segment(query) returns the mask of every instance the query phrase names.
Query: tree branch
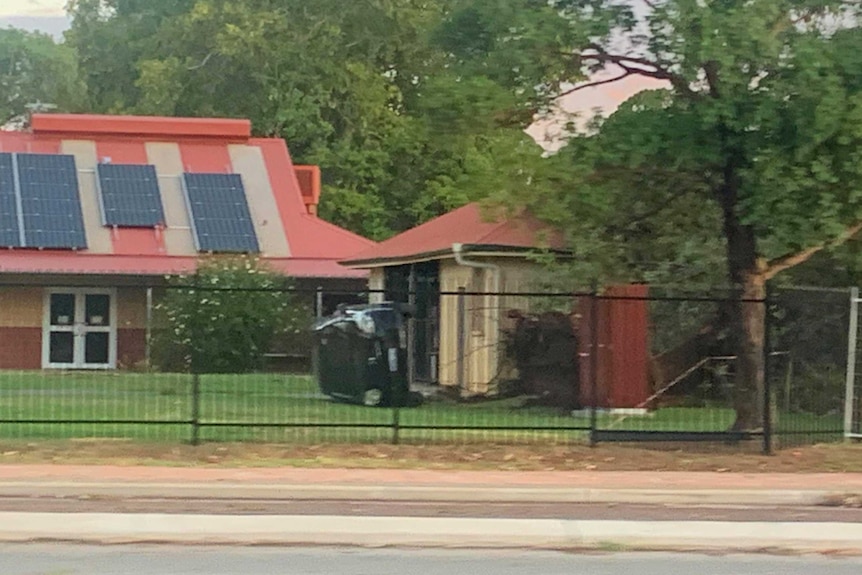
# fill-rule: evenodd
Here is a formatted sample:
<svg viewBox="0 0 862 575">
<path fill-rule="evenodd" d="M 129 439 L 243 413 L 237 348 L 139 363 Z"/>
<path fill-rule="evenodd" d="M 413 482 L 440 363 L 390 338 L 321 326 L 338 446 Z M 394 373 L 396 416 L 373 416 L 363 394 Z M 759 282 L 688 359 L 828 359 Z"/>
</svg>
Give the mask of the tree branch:
<svg viewBox="0 0 862 575">
<path fill-rule="evenodd" d="M 788 269 L 805 262 L 817 253 L 825 249 L 835 247 L 844 243 L 853 237 L 862 230 L 862 221 L 858 221 L 846 229 L 838 236 L 830 240 L 821 243 L 798 252 L 785 255 L 767 262 L 765 271 L 763 275 L 767 280 L 771 279 L 781 272 Z"/>
<path fill-rule="evenodd" d="M 595 59 L 604 62 L 609 62 L 621 65 L 625 63 L 630 63 L 653 68 L 653 71 L 645 70 L 645 72 L 658 73 L 664 76 L 671 76 L 670 72 L 665 70 L 660 66 L 654 62 L 646 58 L 634 56 L 611 54 L 605 51 L 604 48 L 597 44 L 590 44 L 584 49 L 594 51 L 596 54 L 580 54 L 581 57 L 588 59 Z"/>
<path fill-rule="evenodd" d="M 574 56 L 587 60 L 594 60 L 601 63 L 611 63 L 621 67 L 633 74 L 668 81 L 679 92 L 689 97 L 695 97 L 699 95 L 691 89 L 688 81 L 682 76 L 671 71 L 659 64 L 647 58 L 608 53 L 600 46 L 596 44 L 590 44 L 584 49 L 596 52 L 587 54 L 575 54 Z"/>
<path fill-rule="evenodd" d="M 570 89 L 562 92 L 555 97 L 559 98 L 584 89 L 595 87 L 619 81 L 635 73 L 637 73 L 631 69 L 623 66 L 623 72 L 617 76 L 603 80 L 595 81 L 577 85 Z"/>
<path fill-rule="evenodd" d="M 209 61 L 215 54 L 215 52 L 211 50 L 204 58 L 201 62 L 195 65 L 187 67 L 187 70 L 192 71 L 197 70 L 205 66 Z"/>
<path fill-rule="evenodd" d="M 704 64 L 703 69 L 706 76 L 710 94 L 713 98 L 717 98 L 720 96 L 718 86 L 718 62 L 711 60 Z"/>
</svg>

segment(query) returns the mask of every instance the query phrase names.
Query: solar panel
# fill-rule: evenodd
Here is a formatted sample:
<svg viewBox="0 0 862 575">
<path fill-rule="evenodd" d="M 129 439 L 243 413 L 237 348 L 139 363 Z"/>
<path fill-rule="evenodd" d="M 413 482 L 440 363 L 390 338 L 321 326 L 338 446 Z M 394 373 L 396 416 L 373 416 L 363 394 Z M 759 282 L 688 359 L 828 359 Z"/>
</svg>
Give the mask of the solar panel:
<svg viewBox="0 0 862 575">
<path fill-rule="evenodd" d="M 184 173 L 183 178 L 184 188 L 198 250 L 202 251 L 221 252 L 259 252 L 259 247 L 241 177 L 236 174 L 198 174 Z"/>
<path fill-rule="evenodd" d="M 0 153 L 0 247 L 21 247 L 21 242 L 14 172 L 13 157 L 11 153 Z"/>
<path fill-rule="evenodd" d="M 54 248 L 86 248 L 86 242 L 75 162 L 72 155 L 16 154 L 25 243 L 25 247 Z"/>
<path fill-rule="evenodd" d="M 110 226 L 131 227 L 153 227 L 165 223 L 155 166 L 148 165 L 100 164 L 97 168 L 101 201 L 102 205 L 103 223 Z"/>
</svg>

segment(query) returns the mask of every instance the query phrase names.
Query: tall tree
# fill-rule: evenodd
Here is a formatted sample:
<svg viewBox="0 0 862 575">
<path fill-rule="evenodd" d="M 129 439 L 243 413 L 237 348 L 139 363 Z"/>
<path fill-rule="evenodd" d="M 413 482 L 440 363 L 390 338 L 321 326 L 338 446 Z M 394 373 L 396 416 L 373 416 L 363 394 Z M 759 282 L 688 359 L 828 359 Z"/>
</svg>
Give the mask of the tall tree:
<svg viewBox="0 0 862 575">
<path fill-rule="evenodd" d="M 56 43 L 49 35 L 12 28 L 0 29 L 0 125 L 25 122 L 29 111 L 39 104 L 52 106 L 63 111 L 73 111 L 83 107 L 84 85 L 78 78 L 74 52 L 67 46 Z"/>
<path fill-rule="evenodd" d="M 591 250 L 588 257 L 609 253 L 624 262 L 626 234 L 617 233 L 615 208 L 640 203 L 647 212 L 682 223 L 682 230 L 693 230 L 693 223 L 709 217 L 715 237 L 723 244 L 725 274 L 744 300 L 762 300 L 767 281 L 855 235 L 862 227 L 862 65 L 856 55 L 862 47 L 862 32 L 857 27 L 859 2 L 850 0 L 555 0 L 536 2 L 521 0 L 521 8 L 531 14 L 506 28 L 498 0 L 464 0 L 447 22 L 456 31 L 465 17 L 475 20 L 491 36 L 480 43 L 463 40 L 452 50 L 470 67 L 517 58 L 524 46 L 544 37 L 551 44 L 523 81 L 508 82 L 525 96 L 524 103 L 538 111 L 563 94 L 635 76 L 665 81 L 667 89 L 639 95 L 605 121 L 596 123 L 592 135 L 579 137 L 570 144 L 570 212 L 555 211 L 550 217 L 568 228 L 576 244 L 582 239 Z M 738 353 L 734 429 L 755 429 L 762 425 L 764 306 L 740 302 L 732 313 Z M 541 16 L 567 25 L 568 35 L 550 34 L 548 26 L 537 26 Z M 667 228 L 655 230 L 678 241 L 685 236 Z M 610 76 L 587 82 L 587 76 L 602 70 Z M 501 67 L 488 75 L 499 82 Z M 544 188 L 557 201 L 562 195 Z"/>
<path fill-rule="evenodd" d="M 98 111 L 168 115 L 248 117 L 256 134 L 286 138 L 296 162 L 321 164 L 324 181 L 321 215 L 373 238 L 381 239 L 487 193 L 482 175 L 494 171 L 490 156 L 504 144 L 526 139 L 517 126 L 500 124 L 490 113 L 513 107 L 517 101 L 505 86 L 486 81 L 482 84 L 449 72 L 445 50 L 432 38 L 453 0 L 184 0 L 72 0 L 73 23 L 68 40 L 77 48 L 92 104 Z"/>
</svg>

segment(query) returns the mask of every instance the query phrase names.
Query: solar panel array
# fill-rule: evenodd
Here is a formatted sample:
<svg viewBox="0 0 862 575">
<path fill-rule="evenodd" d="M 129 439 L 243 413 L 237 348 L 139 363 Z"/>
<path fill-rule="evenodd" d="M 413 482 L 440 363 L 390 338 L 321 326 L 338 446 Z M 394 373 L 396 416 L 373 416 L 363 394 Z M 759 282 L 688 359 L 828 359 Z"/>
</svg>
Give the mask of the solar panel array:
<svg viewBox="0 0 862 575">
<path fill-rule="evenodd" d="M 9 247 L 21 247 L 21 242 L 14 171 L 13 156 L 8 153 L 0 153 L 0 246 Z"/>
<path fill-rule="evenodd" d="M 192 225 L 198 250 L 210 252 L 254 253 L 260 251 L 242 180 L 238 174 L 200 174 L 184 173 L 183 178 L 183 187 L 192 221 Z"/>
<path fill-rule="evenodd" d="M 78 173 L 73 156 L 60 154 L 0 153 L 0 247 L 85 249 L 87 245 L 78 182 Z M 183 189 L 197 249 L 207 252 L 259 253 L 259 246 L 242 179 L 237 174 L 185 173 L 182 177 Z M 100 164 L 96 170 L 104 225 L 123 227 L 155 227 L 166 223 L 155 166 L 149 165 Z"/>
<path fill-rule="evenodd" d="M 24 227 L 25 247 L 54 248 L 74 248 L 83 249 L 87 246 L 78 186 L 77 173 L 74 157 L 69 155 L 16 154 L 22 218 Z"/>
<path fill-rule="evenodd" d="M 164 224 L 164 215 L 155 167 L 151 165 L 101 164 L 97 168 L 104 225 L 123 227 L 154 227 Z"/>
</svg>

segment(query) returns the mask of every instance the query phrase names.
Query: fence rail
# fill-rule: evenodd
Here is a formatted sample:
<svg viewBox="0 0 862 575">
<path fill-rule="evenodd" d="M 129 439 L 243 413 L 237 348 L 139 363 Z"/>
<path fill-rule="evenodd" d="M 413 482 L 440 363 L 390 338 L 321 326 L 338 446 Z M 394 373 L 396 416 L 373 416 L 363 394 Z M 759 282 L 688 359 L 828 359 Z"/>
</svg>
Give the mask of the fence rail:
<svg viewBox="0 0 862 575">
<path fill-rule="evenodd" d="M 511 289 L 496 291 L 445 289 L 424 293 L 419 315 L 410 318 L 406 331 L 408 379 L 416 401 L 377 408 L 335 399 L 323 394 L 311 370 L 317 364 L 310 327 L 316 318 L 333 312 L 337 304 L 392 298 L 393 292 L 307 289 L 202 289 L 198 286 L 62 287 L 0 284 L 0 297 L 20 304 L 0 308 L 0 439 L 118 438 L 197 443 L 214 441 L 452 443 L 596 443 L 609 442 L 692 443 L 721 442 L 764 451 L 804 443 L 838 440 L 859 427 L 856 399 L 860 390 L 851 369 L 855 369 L 856 301 L 849 291 L 776 288 L 763 300 L 742 300 L 732 292 L 689 294 L 641 286 L 609 289 L 601 293 L 564 293 Z M 169 293 L 194 292 L 196 309 L 209 311 L 221 293 L 244 305 L 262 293 L 275 315 L 284 315 L 267 348 L 257 350 L 260 362 L 250 362 L 246 373 L 210 373 L 187 360 L 199 341 L 176 340 L 177 322 L 159 307 Z M 741 334 L 727 313 L 735 306 L 748 306 L 763 316 L 762 382 L 748 399 L 763 410 L 739 428 L 740 368 L 736 348 Z M 347 370 L 369 361 L 369 357 L 341 358 Z M 237 326 L 231 334 L 243 337 L 257 326 Z M 393 296 L 415 304 L 416 292 Z M 225 319 L 199 323 L 204 332 Z"/>
</svg>

